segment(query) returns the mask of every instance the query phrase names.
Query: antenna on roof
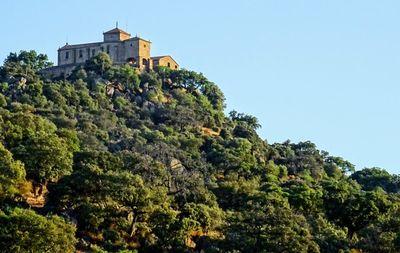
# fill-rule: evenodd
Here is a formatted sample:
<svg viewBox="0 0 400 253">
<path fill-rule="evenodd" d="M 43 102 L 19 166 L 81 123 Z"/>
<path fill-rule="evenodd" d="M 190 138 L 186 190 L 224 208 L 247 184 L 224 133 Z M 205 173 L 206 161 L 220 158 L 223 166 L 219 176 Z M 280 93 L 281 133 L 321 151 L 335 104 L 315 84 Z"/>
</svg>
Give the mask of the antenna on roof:
<svg viewBox="0 0 400 253">
<path fill-rule="evenodd" d="M 118 28 L 118 20 L 116 23 L 116 28 Z"/>
<path fill-rule="evenodd" d="M 68 45 L 68 35 L 66 35 L 66 45 Z"/>
</svg>

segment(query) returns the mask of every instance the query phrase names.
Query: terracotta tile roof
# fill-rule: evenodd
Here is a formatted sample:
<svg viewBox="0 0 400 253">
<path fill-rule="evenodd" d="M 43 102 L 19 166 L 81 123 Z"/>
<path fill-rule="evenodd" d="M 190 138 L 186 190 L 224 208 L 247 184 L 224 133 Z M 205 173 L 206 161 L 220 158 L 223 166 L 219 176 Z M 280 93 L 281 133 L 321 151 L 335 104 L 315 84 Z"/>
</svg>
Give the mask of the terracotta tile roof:
<svg viewBox="0 0 400 253">
<path fill-rule="evenodd" d="M 165 55 L 163 56 L 159 56 L 151 57 L 151 59 L 158 60 L 162 58 L 169 57 L 173 58 L 171 56 Z"/>
<path fill-rule="evenodd" d="M 176 60 L 172 57 L 169 55 L 165 55 L 161 56 L 155 56 L 150 58 L 153 60 L 159 60 L 163 58 L 170 58 L 172 60 L 177 64 Z"/>
<path fill-rule="evenodd" d="M 118 28 L 115 28 L 113 29 L 103 33 L 104 34 L 108 34 L 121 33 L 131 36 L 129 35 L 132 35 Z"/>
<path fill-rule="evenodd" d="M 140 40 L 145 41 L 149 43 L 151 43 L 151 41 L 144 39 L 136 36 L 131 38 L 130 38 L 125 41 L 133 41 Z"/>
</svg>

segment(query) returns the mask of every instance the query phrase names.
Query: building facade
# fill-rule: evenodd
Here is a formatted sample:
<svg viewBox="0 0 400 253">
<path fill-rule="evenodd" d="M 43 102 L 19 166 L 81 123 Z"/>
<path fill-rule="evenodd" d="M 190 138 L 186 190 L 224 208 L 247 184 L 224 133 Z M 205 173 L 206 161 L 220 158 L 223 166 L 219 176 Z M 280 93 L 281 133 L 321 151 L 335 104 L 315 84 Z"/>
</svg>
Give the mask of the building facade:
<svg viewBox="0 0 400 253">
<path fill-rule="evenodd" d="M 77 66 L 84 64 L 89 59 L 95 56 L 101 52 L 106 52 L 112 60 L 114 64 L 118 65 L 127 63 L 138 68 L 141 71 L 152 69 L 157 66 L 164 66 L 173 69 L 180 69 L 178 64 L 170 55 L 151 57 L 151 42 L 136 36 L 133 37 L 128 33 L 116 27 L 116 28 L 103 33 L 103 41 L 99 42 L 71 45 L 67 44 L 58 49 L 58 65 L 47 70 L 47 71 L 54 75 L 69 74 Z"/>
</svg>

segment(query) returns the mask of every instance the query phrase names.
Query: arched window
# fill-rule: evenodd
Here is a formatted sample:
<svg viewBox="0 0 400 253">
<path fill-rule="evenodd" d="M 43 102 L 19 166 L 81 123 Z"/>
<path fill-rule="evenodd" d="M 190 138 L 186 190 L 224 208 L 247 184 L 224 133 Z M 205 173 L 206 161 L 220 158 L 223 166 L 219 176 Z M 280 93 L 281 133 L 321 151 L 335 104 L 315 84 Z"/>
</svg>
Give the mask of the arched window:
<svg viewBox="0 0 400 253">
<path fill-rule="evenodd" d="M 136 64 L 136 59 L 132 57 L 128 58 L 127 58 L 126 62 L 131 65 Z"/>
</svg>

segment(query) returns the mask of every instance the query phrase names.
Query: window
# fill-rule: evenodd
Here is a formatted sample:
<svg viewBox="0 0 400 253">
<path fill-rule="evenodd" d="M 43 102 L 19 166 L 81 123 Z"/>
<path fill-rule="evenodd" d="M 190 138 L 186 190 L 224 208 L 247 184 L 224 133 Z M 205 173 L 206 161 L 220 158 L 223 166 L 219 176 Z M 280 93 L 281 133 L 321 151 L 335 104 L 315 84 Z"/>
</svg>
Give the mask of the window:
<svg viewBox="0 0 400 253">
<path fill-rule="evenodd" d="M 131 42 L 130 47 L 133 47 L 133 44 Z"/>
<path fill-rule="evenodd" d="M 110 47 L 111 46 L 107 45 L 107 52 L 109 55 L 110 51 Z"/>
<path fill-rule="evenodd" d="M 83 56 L 83 51 L 81 50 L 79 50 L 79 58 L 82 58 Z"/>
<path fill-rule="evenodd" d="M 177 65 L 175 65 L 175 69 L 178 69 Z"/>
<path fill-rule="evenodd" d="M 65 54 L 65 59 L 69 59 L 69 53 L 68 50 Z"/>
<path fill-rule="evenodd" d="M 171 67 L 171 65 L 169 61 L 167 64 L 168 67 Z"/>
<path fill-rule="evenodd" d="M 92 49 L 92 56 L 96 55 L 95 54 L 95 49 Z"/>
<path fill-rule="evenodd" d="M 104 47 L 102 45 L 101 49 L 102 53 L 104 51 Z"/>
<path fill-rule="evenodd" d="M 125 61 L 127 61 L 127 63 L 132 65 L 136 63 L 136 62 L 135 58 L 129 58 Z"/>
<path fill-rule="evenodd" d="M 146 44 L 144 44 L 145 49 L 146 48 Z"/>
</svg>

